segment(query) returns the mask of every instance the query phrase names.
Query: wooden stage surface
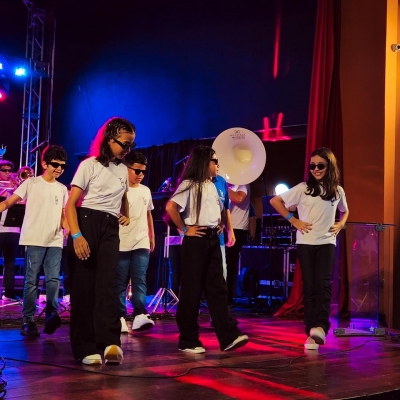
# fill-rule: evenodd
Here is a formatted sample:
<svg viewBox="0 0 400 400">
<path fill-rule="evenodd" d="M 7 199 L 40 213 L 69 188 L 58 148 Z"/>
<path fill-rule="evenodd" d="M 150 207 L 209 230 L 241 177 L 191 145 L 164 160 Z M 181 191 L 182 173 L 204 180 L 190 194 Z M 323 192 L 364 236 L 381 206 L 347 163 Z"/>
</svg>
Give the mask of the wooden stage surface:
<svg viewBox="0 0 400 400">
<path fill-rule="evenodd" d="M 248 345 L 235 351 L 226 353 L 220 351 L 205 308 L 199 317 L 201 339 L 207 351 L 204 355 L 191 355 L 177 351 L 178 330 L 173 318 L 159 319 L 152 331 L 122 335 L 122 346 L 125 358 L 122 365 L 92 367 L 79 365 L 72 359 L 68 333 L 68 312 L 62 313 L 63 323 L 53 336 L 43 335 L 39 338 L 25 338 L 20 335 L 21 306 L 14 305 L 0 308 L 0 355 L 6 360 L 1 378 L 7 382 L 6 399 L 171 399 L 195 400 L 216 399 L 345 399 L 352 398 L 385 399 L 400 399 L 400 341 L 397 335 L 382 337 L 336 337 L 329 334 L 327 344 L 316 351 L 305 351 L 303 347 L 304 335 L 302 322 L 298 320 L 277 318 L 255 313 L 243 308 L 236 308 L 231 312 L 239 319 L 241 328 L 250 338 Z M 38 324 L 42 331 L 43 320 Z"/>
</svg>

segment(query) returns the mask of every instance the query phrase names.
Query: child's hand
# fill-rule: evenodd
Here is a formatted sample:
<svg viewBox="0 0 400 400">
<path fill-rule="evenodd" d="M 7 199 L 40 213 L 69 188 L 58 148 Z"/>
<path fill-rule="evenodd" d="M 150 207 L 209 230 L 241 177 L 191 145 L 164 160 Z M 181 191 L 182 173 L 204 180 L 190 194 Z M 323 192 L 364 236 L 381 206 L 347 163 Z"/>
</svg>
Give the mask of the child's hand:
<svg viewBox="0 0 400 400">
<path fill-rule="evenodd" d="M 153 237 L 154 238 L 149 238 L 150 242 L 150 252 L 153 252 L 155 248 L 155 238 Z"/>
<path fill-rule="evenodd" d="M 292 223 L 293 226 L 302 233 L 302 234 L 307 233 L 312 230 L 312 224 L 307 222 L 302 221 L 298 219 L 294 218 L 294 220 Z"/>
<path fill-rule="evenodd" d="M 337 236 L 341 229 L 343 229 L 344 225 L 341 221 L 337 222 L 329 229 L 329 232 L 333 233 L 334 236 Z"/>
<path fill-rule="evenodd" d="M 88 243 L 83 236 L 80 236 L 75 239 L 73 239 L 73 243 L 75 252 L 77 256 L 80 260 L 86 260 L 90 255 L 90 249 Z"/>
<path fill-rule="evenodd" d="M 118 220 L 119 224 L 123 226 L 128 226 L 130 222 L 130 218 L 128 217 L 123 216 L 125 215 L 120 214 Z"/>
</svg>

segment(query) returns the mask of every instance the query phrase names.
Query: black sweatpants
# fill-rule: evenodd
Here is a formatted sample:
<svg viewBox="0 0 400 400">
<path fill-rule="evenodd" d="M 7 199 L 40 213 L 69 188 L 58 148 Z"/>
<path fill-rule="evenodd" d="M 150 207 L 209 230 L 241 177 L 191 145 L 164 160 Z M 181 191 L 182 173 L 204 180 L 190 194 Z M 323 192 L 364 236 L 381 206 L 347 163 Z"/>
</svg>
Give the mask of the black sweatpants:
<svg viewBox="0 0 400 400">
<path fill-rule="evenodd" d="M 313 245 L 297 244 L 297 254 L 301 267 L 302 272 L 303 288 L 304 315 L 305 331 L 308 337 L 311 328 L 320 327 L 324 329 L 325 333 L 328 333 L 330 326 L 329 318 L 331 301 L 331 282 L 332 274 L 335 258 L 335 244 Z"/>
<path fill-rule="evenodd" d="M 215 235 L 211 237 L 198 237 L 184 236 L 181 248 L 181 286 L 180 299 L 176 316 L 178 327 L 180 332 L 179 341 L 179 349 L 202 346 L 199 336 L 198 325 L 198 315 L 202 288 L 204 291 L 215 331 L 222 351 L 241 334 L 237 326 L 237 321 L 231 318 L 228 313 L 227 290 L 223 275 L 222 258 L 219 237 Z"/>
<path fill-rule="evenodd" d="M 76 359 L 81 359 L 89 355 L 97 354 L 111 344 L 120 346 L 120 338 L 121 324 L 118 316 L 116 292 L 115 288 L 116 280 L 116 272 L 119 253 L 119 232 L 118 219 L 110 214 L 86 208 L 78 208 L 77 212 L 80 231 L 90 246 L 90 257 L 86 260 L 81 260 L 76 256 L 70 236 L 68 243 L 68 261 L 70 269 L 71 285 L 71 304 L 70 337 L 73 354 Z"/>
</svg>

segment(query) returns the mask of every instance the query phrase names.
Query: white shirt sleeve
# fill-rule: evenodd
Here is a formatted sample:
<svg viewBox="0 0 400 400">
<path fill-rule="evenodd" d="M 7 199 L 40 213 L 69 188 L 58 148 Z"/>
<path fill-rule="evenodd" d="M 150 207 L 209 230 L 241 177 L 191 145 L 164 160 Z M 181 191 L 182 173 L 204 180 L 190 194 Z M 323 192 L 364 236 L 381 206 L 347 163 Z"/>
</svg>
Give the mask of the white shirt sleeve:
<svg viewBox="0 0 400 400">
<path fill-rule="evenodd" d="M 89 184 L 92 174 L 92 167 L 91 169 L 92 161 L 89 165 L 89 162 L 93 160 L 89 159 L 88 159 L 81 162 L 75 174 L 71 183 L 71 186 L 76 186 L 83 190 L 85 190 Z"/>
<path fill-rule="evenodd" d="M 154 209 L 154 207 L 151 194 L 150 189 L 149 191 L 149 198 L 147 210 L 150 211 Z"/>
<path fill-rule="evenodd" d="M 302 182 L 289 190 L 281 194 L 280 195 L 285 204 L 286 209 L 287 208 L 297 206 L 300 202 L 302 194 L 306 191 L 307 187 L 305 183 L 303 182 Z"/>
<path fill-rule="evenodd" d="M 171 200 L 178 204 L 180 207 L 179 213 L 185 210 L 187 206 L 189 196 L 192 189 L 188 190 L 184 190 L 186 188 L 190 185 L 190 181 L 183 181 L 179 186 L 176 191 L 174 195 L 172 196 Z M 182 192 L 183 189 L 184 191 Z"/>
<path fill-rule="evenodd" d="M 340 198 L 338 205 L 339 206 L 337 206 L 340 212 L 344 212 L 348 211 L 348 207 L 345 193 L 342 187 L 340 186 L 339 185 L 338 190 Z"/>
<path fill-rule="evenodd" d="M 26 200 L 27 198 L 30 187 L 30 179 L 26 179 L 14 192 L 14 194 L 15 194 L 21 198 L 22 200 Z"/>
</svg>

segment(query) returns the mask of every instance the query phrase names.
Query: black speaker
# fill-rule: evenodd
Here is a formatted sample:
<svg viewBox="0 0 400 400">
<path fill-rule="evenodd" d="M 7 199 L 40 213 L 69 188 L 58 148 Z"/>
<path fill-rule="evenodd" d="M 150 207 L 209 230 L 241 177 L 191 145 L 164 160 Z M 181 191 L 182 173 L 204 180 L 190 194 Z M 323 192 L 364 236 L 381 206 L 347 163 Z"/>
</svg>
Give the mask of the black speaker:
<svg viewBox="0 0 400 400">
<path fill-rule="evenodd" d="M 294 268 L 296 261 L 296 248 L 272 248 L 270 252 L 270 247 L 260 246 L 246 246 L 242 248 L 240 262 L 241 272 L 248 274 L 248 268 L 257 272 L 251 276 L 257 276 L 259 280 L 258 291 L 259 296 L 270 296 L 280 298 L 284 298 L 289 294 L 294 273 Z M 245 298 L 247 296 L 243 290 L 239 286 L 239 290 Z M 288 268 L 287 274 L 288 282 L 286 282 L 285 275 L 285 267 Z M 240 276 L 238 281 L 240 282 Z"/>
</svg>

